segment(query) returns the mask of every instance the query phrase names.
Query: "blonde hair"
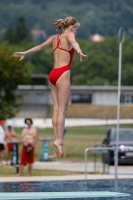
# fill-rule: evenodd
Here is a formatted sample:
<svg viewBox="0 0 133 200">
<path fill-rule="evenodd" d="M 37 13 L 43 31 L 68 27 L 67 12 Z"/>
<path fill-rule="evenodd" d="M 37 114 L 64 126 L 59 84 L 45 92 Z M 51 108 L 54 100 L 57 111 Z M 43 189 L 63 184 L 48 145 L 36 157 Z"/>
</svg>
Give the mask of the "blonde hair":
<svg viewBox="0 0 133 200">
<path fill-rule="evenodd" d="M 69 27 L 71 25 L 75 26 L 76 28 L 76 26 L 79 27 L 80 25 L 80 24 L 77 19 L 74 19 L 76 18 L 69 16 L 71 17 L 64 18 L 66 19 L 61 19 L 55 20 L 51 19 L 52 22 L 53 20 L 53 26 L 55 26 L 56 30 L 65 29 Z"/>
</svg>

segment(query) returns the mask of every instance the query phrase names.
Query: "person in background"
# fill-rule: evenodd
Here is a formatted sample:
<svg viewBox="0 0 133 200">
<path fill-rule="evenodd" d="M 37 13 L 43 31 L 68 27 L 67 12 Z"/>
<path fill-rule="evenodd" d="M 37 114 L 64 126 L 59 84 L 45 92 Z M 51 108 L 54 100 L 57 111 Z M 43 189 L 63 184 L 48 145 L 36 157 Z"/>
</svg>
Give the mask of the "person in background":
<svg viewBox="0 0 133 200">
<path fill-rule="evenodd" d="M 13 141 L 18 141 L 19 139 L 16 133 L 12 128 L 13 127 L 9 126 L 8 125 L 7 130 L 5 134 L 5 139 L 7 143 L 7 150 L 6 163 L 8 166 L 8 159 L 10 162 L 11 165 L 12 163 L 13 150 L 14 144 L 13 146 Z"/>
<path fill-rule="evenodd" d="M 17 176 L 21 176 L 23 173 L 24 166 L 28 164 L 28 171 L 27 176 L 30 176 L 31 175 L 32 165 L 34 162 L 34 153 L 36 142 L 37 144 L 38 136 L 37 129 L 31 125 L 33 124 L 33 123 L 31 118 L 26 118 L 25 120 L 25 124 L 28 126 L 22 129 L 22 131 L 20 141 L 21 141 L 23 146 L 22 147 L 20 158 L 19 174 L 18 172 Z"/>
<path fill-rule="evenodd" d="M 0 120 L 0 165 L 3 165 L 3 161 L 5 150 L 5 144 L 4 146 L 5 141 L 5 137 L 4 124 L 5 124 L 4 120 Z"/>
</svg>

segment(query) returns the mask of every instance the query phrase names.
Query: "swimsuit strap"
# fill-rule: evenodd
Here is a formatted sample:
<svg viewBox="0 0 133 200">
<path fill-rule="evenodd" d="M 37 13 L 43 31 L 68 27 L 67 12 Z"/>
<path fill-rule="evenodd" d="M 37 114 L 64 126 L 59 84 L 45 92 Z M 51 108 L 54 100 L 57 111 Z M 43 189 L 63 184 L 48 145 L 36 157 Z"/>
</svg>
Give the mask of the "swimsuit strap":
<svg viewBox="0 0 133 200">
<path fill-rule="evenodd" d="M 53 51 L 55 51 L 59 46 L 60 41 L 59 36 L 59 35 L 58 33 L 57 40 L 57 45 Z"/>
<path fill-rule="evenodd" d="M 73 48 L 70 50 L 69 51 L 60 47 L 59 48 L 60 39 L 61 38 L 60 34 L 58 34 L 57 39 L 57 45 L 53 51 L 55 51 L 58 47 L 58 49 L 63 50 L 70 53 Z M 59 37 L 60 35 L 60 38 Z"/>
</svg>

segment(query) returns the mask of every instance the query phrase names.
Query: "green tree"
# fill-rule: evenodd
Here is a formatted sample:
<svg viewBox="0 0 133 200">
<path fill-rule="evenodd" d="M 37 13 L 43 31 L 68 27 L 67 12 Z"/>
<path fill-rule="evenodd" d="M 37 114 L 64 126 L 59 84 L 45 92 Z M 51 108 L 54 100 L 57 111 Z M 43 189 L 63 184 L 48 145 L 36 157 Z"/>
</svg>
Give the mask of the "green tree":
<svg viewBox="0 0 133 200">
<path fill-rule="evenodd" d="M 0 46 L 0 119 L 5 119 L 14 117 L 15 115 L 19 110 L 21 105 L 20 100 L 22 97 L 18 95 L 15 95 L 15 91 L 18 85 L 23 85 L 28 83 L 30 79 L 31 72 L 33 71 L 33 65 L 25 61 L 21 62 L 18 59 L 14 58 L 13 57 L 13 52 L 17 50 L 19 49 L 16 49 L 12 48 L 6 43 L 2 43 Z"/>
<path fill-rule="evenodd" d="M 72 64 L 71 70 L 72 72 L 71 81 L 73 85 L 107 85 L 105 84 L 113 85 L 117 85 L 118 75 L 118 53 L 119 55 L 118 48 L 119 44 L 118 42 L 118 38 L 116 37 L 110 37 L 112 38 L 108 38 L 103 42 L 88 42 L 81 40 L 79 40 L 80 45 L 84 53 L 88 55 L 88 57 L 83 59 L 82 63 L 79 62 L 79 57 L 76 53 L 74 60 Z M 133 85 L 133 80 L 132 76 L 133 72 L 133 66 L 132 68 L 133 62 L 132 50 L 133 48 L 133 40 L 128 38 L 126 38 L 123 45 L 122 64 L 122 85 Z"/>
<path fill-rule="evenodd" d="M 26 24 L 25 18 L 23 17 L 19 17 L 15 26 L 16 27 L 9 27 L 6 31 L 3 38 L 4 41 L 8 41 L 10 43 L 18 44 L 24 40 L 28 40 L 29 42 L 30 38 L 30 33 Z"/>
<path fill-rule="evenodd" d="M 53 51 L 52 47 L 51 46 L 41 51 L 33 53 L 34 54 L 29 54 L 27 57 L 28 61 L 32 64 L 34 65 L 34 73 L 41 74 L 41 73 L 45 74 L 49 74 L 49 73 L 53 67 L 54 62 Z M 22 41 L 19 45 L 20 52 L 21 51 L 25 51 L 33 47 L 38 45 L 38 43 L 36 42 L 31 41 L 27 43 L 27 41 L 26 40 Z"/>
<path fill-rule="evenodd" d="M 14 31 L 12 27 L 9 27 L 6 31 L 4 35 L 4 36 L 3 40 L 8 41 L 10 43 L 14 43 L 15 38 Z"/>
</svg>

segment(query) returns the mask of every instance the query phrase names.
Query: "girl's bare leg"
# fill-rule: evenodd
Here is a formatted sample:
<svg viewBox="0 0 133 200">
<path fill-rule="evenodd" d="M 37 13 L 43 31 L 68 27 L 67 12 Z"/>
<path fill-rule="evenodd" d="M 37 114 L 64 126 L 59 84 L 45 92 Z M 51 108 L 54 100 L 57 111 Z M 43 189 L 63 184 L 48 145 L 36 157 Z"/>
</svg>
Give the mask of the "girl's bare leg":
<svg viewBox="0 0 133 200">
<path fill-rule="evenodd" d="M 65 118 L 67 109 L 70 96 L 70 71 L 66 71 L 66 73 L 65 71 L 57 81 L 56 83 L 57 91 L 58 107 L 57 125 L 58 138 L 58 142 L 59 144 L 63 144 L 63 135 L 65 123 Z"/>
<path fill-rule="evenodd" d="M 58 139 L 57 124 L 58 109 L 58 105 L 57 94 L 57 90 L 56 86 L 52 84 L 49 82 L 50 87 L 51 89 L 51 93 L 54 106 L 53 104 L 53 111 L 52 122 L 55 138 L 56 141 Z"/>
<path fill-rule="evenodd" d="M 55 86 L 49 82 L 51 88 L 51 92 L 54 106 L 52 120 L 55 137 L 55 141 L 54 144 L 58 149 L 60 153 L 60 155 L 63 154 L 63 136 L 65 121 L 65 117 L 67 109 L 70 96 L 70 71 L 65 71 L 57 81 Z"/>
</svg>

